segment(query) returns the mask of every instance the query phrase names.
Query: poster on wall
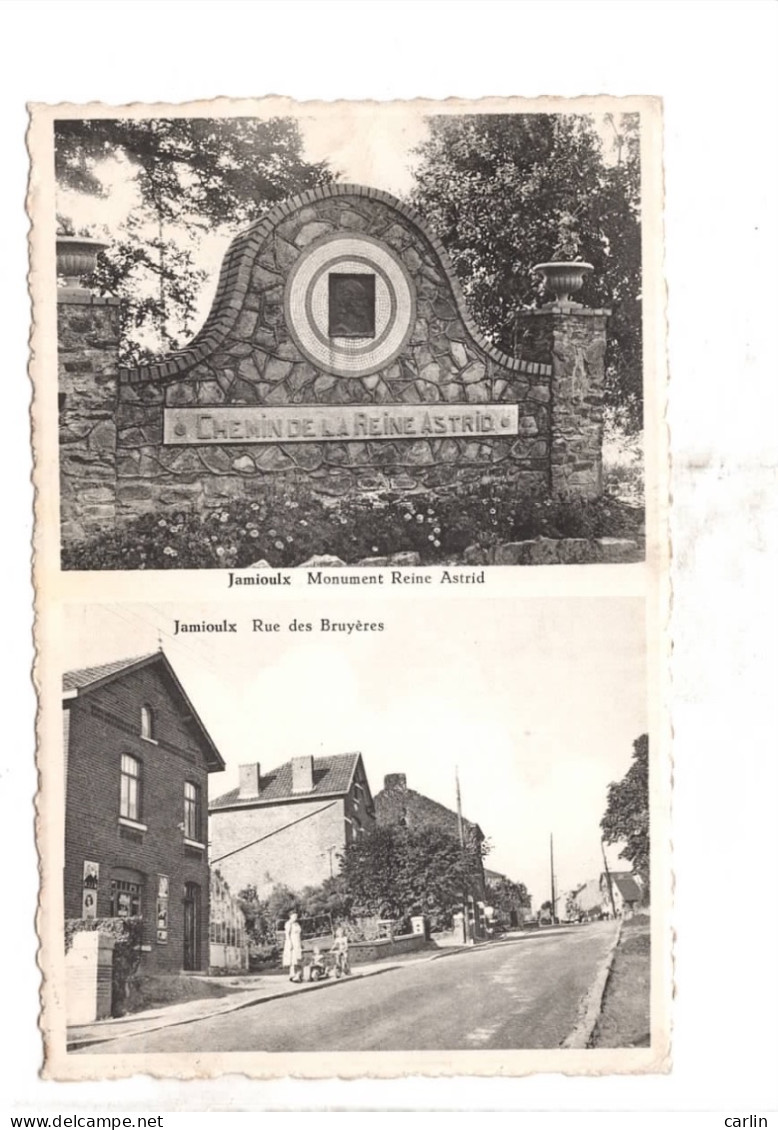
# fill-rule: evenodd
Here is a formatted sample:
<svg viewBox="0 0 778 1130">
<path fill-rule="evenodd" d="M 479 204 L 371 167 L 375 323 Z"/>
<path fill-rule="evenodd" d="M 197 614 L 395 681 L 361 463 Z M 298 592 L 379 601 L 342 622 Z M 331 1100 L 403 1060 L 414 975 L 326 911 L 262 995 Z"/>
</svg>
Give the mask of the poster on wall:
<svg viewBox="0 0 778 1130">
<path fill-rule="evenodd" d="M 99 863 L 90 861 L 84 861 L 83 872 L 82 919 L 92 919 L 97 917 L 97 894 L 99 883 Z"/>
<path fill-rule="evenodd" d="M 169 887 L 169 880 L 167 875 L 158 875 L 158 882 L 157 907 L 157 944 L 166 944 L 168 940 Z"/>
</svg>

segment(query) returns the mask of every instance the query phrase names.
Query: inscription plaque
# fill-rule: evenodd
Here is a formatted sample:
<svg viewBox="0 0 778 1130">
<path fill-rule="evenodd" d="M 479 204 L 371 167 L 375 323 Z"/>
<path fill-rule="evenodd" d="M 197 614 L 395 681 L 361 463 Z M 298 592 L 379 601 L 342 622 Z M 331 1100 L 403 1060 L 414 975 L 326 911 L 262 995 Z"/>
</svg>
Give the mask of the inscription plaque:
<svg viewBox="0 0 778 1130">
<path fill-rule="evenodd" d="M 316 406 L 179 408 L 171 407 L 164 409 L 164 443 L 172 445 L 301 443 L 300 442 L 435 439 L 482 436 L 491 438 L 518 434 L 518 404 L 481 404 L 477 406 L 459 404 L 422 405 Z"/>
</svg>

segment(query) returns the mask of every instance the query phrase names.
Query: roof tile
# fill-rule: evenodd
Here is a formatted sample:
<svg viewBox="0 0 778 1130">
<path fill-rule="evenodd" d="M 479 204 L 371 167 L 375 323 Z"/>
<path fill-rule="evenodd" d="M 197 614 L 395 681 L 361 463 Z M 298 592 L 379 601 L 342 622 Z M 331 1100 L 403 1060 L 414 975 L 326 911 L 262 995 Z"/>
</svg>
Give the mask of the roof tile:
<svg viewBox="0 0 778 1130">
<path fill-rule="evenodd" d="M 68 691 L 82 688 L 144 660 L 157 653 L 148 653 L 146 654 L 114 661 L 106 664 L 74 670 L 64 673 L 63 678 L 63 690 Z"/>
<path fill-rule="evenodd" d="M 251 806 L 275 801 L 282 802 L 286 800 L 347 793 L 360 755 L 356 752 L 314 759 L 313 778 L 313 789 L 305 794 L 294 793 L 292 789 L 292 762 L 289 761 L 261 776 L 259 796 L 241 797 L 239 788 L 235 788 L 211 801 L 209 807 L 210 811 L 237 806 Z"/>
</svg>

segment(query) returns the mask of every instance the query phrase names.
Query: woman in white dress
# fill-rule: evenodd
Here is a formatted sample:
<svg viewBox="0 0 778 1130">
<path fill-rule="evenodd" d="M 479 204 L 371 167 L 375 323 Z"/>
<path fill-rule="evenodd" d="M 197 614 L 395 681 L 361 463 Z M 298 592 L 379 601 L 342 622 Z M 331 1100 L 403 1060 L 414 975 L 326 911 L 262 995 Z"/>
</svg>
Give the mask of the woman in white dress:
<svg viewBox="0 0 778 1130">
<path fill-rule="evenodd" d="M 297 912 L 292 911 L 285 925 L 285 937 L 282 963 L 285 968 L 289 968 L 289 981 L 298 982 L 302 980 L 302 934 Z"/>
</svg>

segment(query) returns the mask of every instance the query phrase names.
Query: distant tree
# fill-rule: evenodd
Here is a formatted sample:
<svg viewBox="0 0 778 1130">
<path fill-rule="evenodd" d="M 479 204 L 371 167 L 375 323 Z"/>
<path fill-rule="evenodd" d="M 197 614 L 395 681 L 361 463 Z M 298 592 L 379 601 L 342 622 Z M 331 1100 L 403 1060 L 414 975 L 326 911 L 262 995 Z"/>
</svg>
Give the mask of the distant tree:
<svg viewBox="0 0 778 1130">
<path fill-rule="evenodd" d="M 579 892 L 568 892 L 565 904 L 565 915 L 568 920 L 577 918 L 582 913 L 582 909 L 579 904 L 577 896 Z"/>
<path fill-rule="evenodd" d="M 143 119 L 59 119 L 55 124 L 55 170 L 59 189 L 99 198 L 109 194 L 112 181 L 105 178 L 106 162 L 114 159 L 136 183 L 141 201 L 121 230 L 111 233 L 111 246 L 100 258 L 94 280 L 101 293 L 123 297 L 128 315 L 124 327 L 122 361 L 133 364 L 149 353 L 142 343 L 151 332 L 162 349 L 182 344 L 181 335 L 188 333 L 202 276 L 194 267 L 189 244 L 206 230 L 225 229 L 235 231 L 263 215 L 275 202 L 334 179 L 325 162 L 306 161 L 298 123 L 288 118 L 179 118 Z M 58 207 L 67 227 L 66 200 L 61 194 Z"/>
<path fill-rule="evenodd" d="M 301 911 L 299 894 L 284 884 L 276 884 L 272 889 L 266 901 L 266 915 L 271 931 L 277 931 L 282 923 L 292 911 Z"/>
<path fill-rule="evenodd" d="M 255 885 L 250 885 L 238 892 L 237 899 L 245 918 L 247 933 L 257 942 L 275 942 L 279 926 L 292 910 L 300 911 L 300 896 L 285 885 L 277 884 L 272 890 L 267 899 L 259 899 Z"/>
<path fill-rule="evenodd" d="M 488 338 L 510 354 L 520 347 L 519 310 L 543 298 L 541 278 L 530 267 L 556 258 L 586 260 L 596 268 L 579 297 L 585 302 L 612 307 L 606 356 L 606 400 L 632 428 L 640 427 L 642 399 L 641 286 L 639 115 L 623 114 L 617 129 L 618 159 L 605 161 L 602 138 L 590 116 L 553 114 L 502 114 L 429 117 L 430 137 L 417 150 L 420 157 L 410 198 L 446 246 L 475 318 Z"/>
<path fill-rule="evenodd" d="M 457 838 L 440 829 L 409 830 L 401 826 L 378 826 L 347 847 L 342 856 L 342 876 L 356 913 L 401 919 L 416 913 L 425 913 L 437 924 L 446 924 L 462 903 L 463 891 L 476 891 L 483 847 L 473 842 L 467 843 L 464 854 Z"/>
<path fill-rule="evenodd" d="M 321 885 L 304 887 L 299 896 L 300 912 L 302 916 L 314 918 L 330 915 L 334 923 L 340 920 L 349 918 L 352 906 L 352 896 L 348 890 L 343 876 L 337 875 L 326 879 Z"/>
<path fill-rule="evenodd" d="M 486 901 L 495 908 L 501 918 L 510 920 L 511 912 L 531 909 L 531 897 L 524 883 L 516 883 L 506 877 L 486 882 Z"/>
<path fill-rule="evenodd" d="M 609 844 L 619 843 L 623 844 L 619 855 L 630 862 L 634 871 L 641 879 L 645 896 L 649 894 L 650 870 L 649 764 L 649 743 L 647 734 L 643 734 L 633 742 L 632 764 L 622 779 L 608 786 L 606 811 L 601 821 L 601 827 L 605 842 Z"/>
</svg>

